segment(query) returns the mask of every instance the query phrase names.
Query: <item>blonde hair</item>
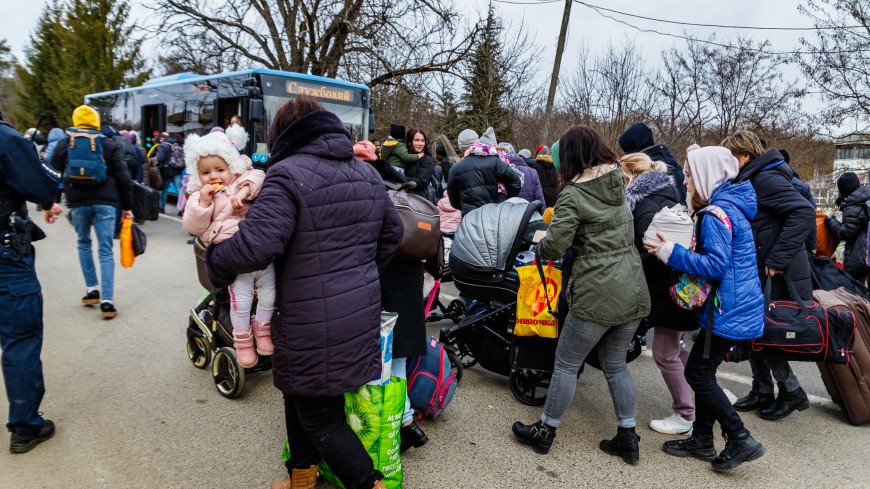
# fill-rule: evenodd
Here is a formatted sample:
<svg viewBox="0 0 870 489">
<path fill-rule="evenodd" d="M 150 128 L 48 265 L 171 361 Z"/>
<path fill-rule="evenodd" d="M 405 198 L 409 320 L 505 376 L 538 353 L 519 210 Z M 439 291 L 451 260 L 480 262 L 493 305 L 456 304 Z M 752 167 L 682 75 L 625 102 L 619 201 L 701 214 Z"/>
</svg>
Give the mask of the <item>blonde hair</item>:
<svg viewBox="0 0 870 489">
<path fill-rule="evenodd" d="M 665 173 L 667 172 L 667 165 L 660 161 L 652 161 L 650 157 L 643 153 L 629 153 L 620 158 L 619 161 L 625 173 L 632 178 L 642 173 L 651 172 L 655 171 Z"/>
<path fill-rule="evenodd" d="M 765 153 L 759 137 L 753 132 L 745 130 L 738 130 L 733 134 L 725 138 L 721 143 L 722 146 L 728 149 L 736 156 L 743 155 L 747 156 L 752 160 Z"/>
</svg>

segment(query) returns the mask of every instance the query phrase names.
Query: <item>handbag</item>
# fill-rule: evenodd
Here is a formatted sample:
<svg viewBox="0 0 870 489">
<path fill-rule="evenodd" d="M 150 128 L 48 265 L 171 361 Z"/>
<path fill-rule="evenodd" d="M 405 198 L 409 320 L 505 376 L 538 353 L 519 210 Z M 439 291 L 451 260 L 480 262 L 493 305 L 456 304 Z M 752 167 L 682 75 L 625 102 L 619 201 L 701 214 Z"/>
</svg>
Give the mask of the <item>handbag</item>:
<svg viewBox="0 0 870 489">
<path fill-rule="evenodd" d="M 559 324 L 549 297 L 557 298 L 561 292 L 562 282 L 562 273 L 560 269 L 555 268 L 551 260 L 545 270 L 541 264 L 540 259 L 535 259 L 535 265 L 517 267 L 517 271 L 520 281 L 520 286 L 517 293 L 516 318 L 514 336 L 537 336 L 547 338 L 558 338 Z"/>
<path fill-rule="evenodd" d="M 669 290 L 670 296 L 679 307 L 689 310 L 700 308 L 705 304 L 708 298 L 714 295 L 713 285 L 710 280 L 693 276 L 687 273 L 681 273 L 676 282 Z M 722 209 L 714 205 L 709 205 L 697 212 L 698 218 L 688 249 L 692 252 L 701 252 L 703 243 L 698 240 L 700 233 L 702 217 L 706 214 L 715 217 L 725 224 L 728 230 L 732 232 L 732 226 L 730 220 Z"/>
<path fill-rule="evenodd" d="M 134 256 L 138 257 L 144 253 L 146 249 L 147 243 L 147 239 L 145 233 L 141 229 L 141 228 L 134 223 L 131 227 L 132 233 L 132 244 Z"/>
<path fill-rule="evenodd" d="M 767 277 L 764 290 L 765 304 L 765 323 L 763 336 L 749 341 L 749 357 L 754 358 L 843 364 L 847 364 L 851 358 L 855 339 L 855 320 L 852 311 L 827 309 L 814 301 L 802 301 L 792 281 L 787 275 L 783 275 L 792 300 L 788 301 L 784 300 L 771 301 L 770 296 L 772 277 Z"/>
<path fill-rule="evenodd" d="M 390 182 L 385 182 L 388 195 L 396 208 L 401 219 L 404 229 L 403 236 L 398 249 L 398 256 L 410 260 L 424 260 L 436 254 L 441 237 L 440 232 L 440 215 L 437 207 L 424 198 L 406 191 L 414 186 L 414 182 L 407 182 L 401 185 Z"/>
</svg>

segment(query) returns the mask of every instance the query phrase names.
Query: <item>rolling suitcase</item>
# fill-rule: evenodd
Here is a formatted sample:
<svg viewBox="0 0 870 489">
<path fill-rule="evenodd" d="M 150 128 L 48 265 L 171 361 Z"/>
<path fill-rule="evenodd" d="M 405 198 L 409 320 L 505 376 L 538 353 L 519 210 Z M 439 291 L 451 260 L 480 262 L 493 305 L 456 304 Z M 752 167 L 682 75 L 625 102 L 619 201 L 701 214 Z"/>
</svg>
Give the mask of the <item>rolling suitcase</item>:
<svg viewBox="0 0 870 489">
<path fill-rule="evenodd" d="M 135 217 L 139 219 L 154 221 L 158 219 L 159 215 L 159 196 L 160 192 L 150 187 L 133 181 L 133 196 L 132 211 Z"/>
<path fill-rule="evenodd" d="M 855 319 L 855 339 L 851 361 L 845 365 L 825 363 L 817 363 L 824 384 L 833 401 L 843 408 L 851 422 L 856 425 L 870 422 L 870 302 L 843 288 L 838 288 L 832 291 L 814 290 L 814 297 L 819 303 L 828 308 L 847 309 L 853 312 Z"/>
</svg>

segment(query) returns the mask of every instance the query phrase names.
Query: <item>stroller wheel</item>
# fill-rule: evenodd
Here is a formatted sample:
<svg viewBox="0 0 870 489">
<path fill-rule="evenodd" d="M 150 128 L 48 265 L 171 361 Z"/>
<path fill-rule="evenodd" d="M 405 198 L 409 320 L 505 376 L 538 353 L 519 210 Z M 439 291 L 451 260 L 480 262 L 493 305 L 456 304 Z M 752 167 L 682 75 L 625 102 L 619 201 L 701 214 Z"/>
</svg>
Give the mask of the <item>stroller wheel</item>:
<svg viewBox="0 0 870 489">
<path fill-rule="evenodd" d="M 205 369 L 211 361 L 212 352 L 205 337 L 202 332 L 190 326 L 187 330 L 187 346 L 186 346 L 188 357 L 195 367 L 201 369 Z"/>
<path fill-rule="evenodd" d="M 457 382 L 461 381 L 463 374 L 463 365 L 458 356 L 449 348 L 445 348 L 446 353 L 454 374 Z"/>
<path fill-rule="evenodd" d="M 238 397 L 241 393 L 244 387 L 245 373 L 236 360 L 235 353 L 231 348 L 224 347 L 219 349 L 214 358 L 212 368 L 213 379 L 216 387 L 222 396 L 230 399 Z"/>
<path fill-rule="evenodd" d="M 465 301 L 461 299 L 453 299 L 449 304 L 446 311 L 445 316 L 451 319 L 455 323 L 453 324 L 458 324 L 463 318 L 467 316 L 467 307 Z"/>
<path fill-rule="evenodd" d="M 510 374 L 509 380 L 511 391 L 515 398 L 523 404 L 533 406 L 540 406 L 545 404 L 551 377 L 551 373 L 534 370 L 523 369 L 521 370 L 513 370 Z"/>
<path fill-rule="evenodd" d="M 464 368 L 471 368 L 479 362 L 473 357 L 464 344 L 460 344 L 458 347 L 458 351 L 459 351 L 457 356 L 459 360 Z"/>
</svg>

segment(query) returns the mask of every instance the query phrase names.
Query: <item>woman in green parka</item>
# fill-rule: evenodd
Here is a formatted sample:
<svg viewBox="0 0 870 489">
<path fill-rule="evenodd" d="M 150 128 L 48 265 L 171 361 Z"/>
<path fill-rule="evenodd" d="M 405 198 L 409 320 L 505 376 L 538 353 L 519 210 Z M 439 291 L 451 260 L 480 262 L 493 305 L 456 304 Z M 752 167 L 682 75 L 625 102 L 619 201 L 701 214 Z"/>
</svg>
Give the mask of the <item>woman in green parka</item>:
<svg viewBox="0 0 870 489">
<path fill-rule="evenodd" d="M 624 175 L 617 162 L 618 158 L 606 145 L 598 133 L 588 126 L 575 126 L 567 131 L 559 140 L 559 190 L 553 220 L 545 236 L 536 247 L 539 257 L 553 260 L 562 258 L 570 247 L 576 256 L 567 292 L 570 311 L 560 333 L 555 366 L 541 419 L 529 425 L 518 422 L 513 425 L 514 436 L 542 453 L 547 453 L 553 443 L 556 431 L 573 398 L 579 369 L 592 349 L 601 340 L 598 353 L 613 401 L 617 419 L 617 434 L 613 439 L 600 441 L 600 449 L 609 454 L 620 456 L 628 463 L 635 464 L 639 461 L 638 437 L 635 433 L 636 419 L 636 389 L 634 380 L 626 366 L 626 353 L 641 319 L 649 314 L 650 300 L 639 255 L 634 243 L 633 217 L 625 199 Z"/>
</svg>

